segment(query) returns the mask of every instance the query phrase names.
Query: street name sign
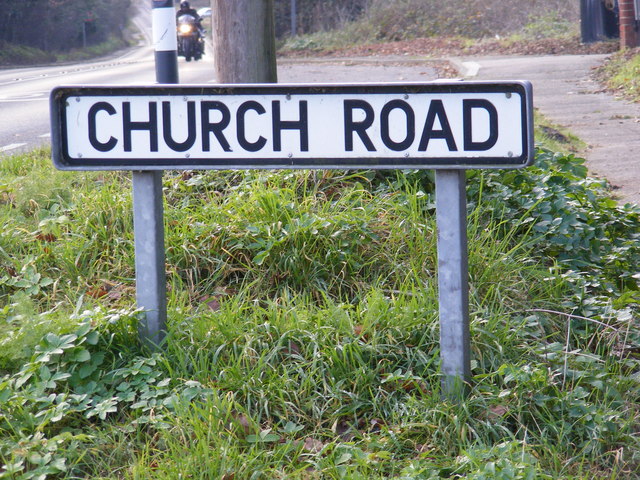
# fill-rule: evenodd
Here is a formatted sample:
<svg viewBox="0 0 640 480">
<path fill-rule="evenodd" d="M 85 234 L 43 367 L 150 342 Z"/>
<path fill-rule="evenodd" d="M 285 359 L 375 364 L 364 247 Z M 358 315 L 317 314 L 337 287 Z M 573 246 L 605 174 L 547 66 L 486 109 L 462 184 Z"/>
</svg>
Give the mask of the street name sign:
<svg viewBox="0 0 640 480">
<path fill-rule="evenodd" d="M 531 164 L 534 157 L 532 91 L 529 81 L 481 82 L 452 81 L 444 82 L 397 84 L 188 85 L 164 84 L 149 86 L 63 86 L 54 89 L 50 95 L 53 162 L 61 170 L 132 170 L 134 182 L 134 222 L 136 226 L 136 279 L 138 301 L 152 317 L 145 322 L 144 338 L 154 344 L 161 340 L 166 314 L 162 223 L 162 170 L 306 168 L 435 169 L 441 364 L 444 392 L 451 397 L 464 392 L 464 384 L 470 377 L 470 344 L 468 302 L 468 270 L 466 220 L 465 169 L 518 168 Z"/>
<path fill-rule="evenodd" d="M 63 86 L 53 89 L 50 99 L 54 166 L 63 170 L 137 170 L 287 168 L 465 169 L 484 168 L 518 168 L 531 164 L 533 157 L 533 116 L 531 85 L 525 81 L 481 82 L 452 81 L 447 82 L 388 84 L 299 84 L 104 86 Z"/>
</svg>

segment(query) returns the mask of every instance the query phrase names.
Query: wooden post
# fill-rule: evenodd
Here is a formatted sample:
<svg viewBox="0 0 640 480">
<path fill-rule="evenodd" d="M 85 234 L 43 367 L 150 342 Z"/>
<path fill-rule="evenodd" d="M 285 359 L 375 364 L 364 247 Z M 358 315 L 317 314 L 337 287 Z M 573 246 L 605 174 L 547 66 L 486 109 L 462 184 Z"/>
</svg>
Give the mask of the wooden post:
<svg viewBox="0 0 640 480">
<path fill-rule="evenodd" d="M 213 0 L 211 4 L 212 12 L 212 35 L 215 78 L 218 83 L 277 83 L 275 35 L 273 0 Z"/>
</svg>

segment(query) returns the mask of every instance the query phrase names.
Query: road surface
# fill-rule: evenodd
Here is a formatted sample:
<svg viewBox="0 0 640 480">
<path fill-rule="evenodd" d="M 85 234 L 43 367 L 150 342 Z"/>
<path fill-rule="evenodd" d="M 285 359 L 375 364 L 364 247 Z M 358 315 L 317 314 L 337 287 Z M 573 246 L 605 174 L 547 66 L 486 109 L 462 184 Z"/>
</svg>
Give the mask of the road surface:
<svg viewBox="0 0 640 480">
<path fill-rule="evenodd" d="M 48 99 L 50 91 L 55 87 L 61 85 L 114 85 L 151 84 L 155 83 L 154 53 L 150 38 L 151 10 L 149 2 L 135 2 L 138 10 L 137 22 L 142 34 L 140 46 L 108 59 L 70 65 L 62 65 L 9 69 L 0 69 L 0 154 L 11 154 L 31 149 L 37 146 L 50 143 L 49 106 Z M 210 55 L 205 55 L 202 61 L 186 63 L 183 58 L 179 59 L 179 75 L 181 83 L 213 83 L 213 61 Z"/>
<path fill-rule="evenodd" d="M 640 205 L 640 104 L 622 100 L 607 92 L 593 79 L 592 70 L 604 62 L 608 55 L 550 55 L 546 56 L 519 56 L 452 58 L 448 59 L 458 70 L 463 80 L 530 80 L 533 85 L 533 105 L 550 121 L 565 128 L 587 144 L 588 148 L 579 154 L 585 158 L 590 175 L 607 179 L 613 188 L 612 194 L 619 202 Z M 359 78 L 368 71 L 371 79 L 375 72 L 384 71 L 391 81 L 429 80 L 430 74 L 419 75 L 420 68 L 426 73 L 429 60 L 424 58 L 388 57 L 378 58 L 370 57 L 357 59 L 333 59 L 325 67 L 321 62 L 305 60 L 290 61 L 279 68 L 288 82 L 306 78 L 313 78 L 313 73 L 330 67 L 340 79 Z M 301 70 L 306 64 L 308 71 Z"/>
<path fill-rule="evenodd" d="M 605 59 L 606 55 L 563 55 L 565 56 L 460 58 L 450 59 L 465 78 L 489 80 L 510 79 L 524 79 L 532 81 L 534 89 L 534 105 L 550 120 L 567 128 L 590 146 L 584 154 L 591 174 L 606 178 L 613 186 L 615 195 L 623 202 L 640 203 L 640 105 L 621 101 L 602 91 L 591 77 L 591 70 Z M 155 84 L 154 56 L 150 39 L 150 6 L 145 2 L 135 2 L 139 13 L 135 18 L 141 33 L 140 46 L 111 59 L 66 66 L 53 66 L 0 70 L 0 156 L 25 150 L 50 142 L 48 94 L 57 85 L 86 85 Z M 278 61 L 278 78 L 280 83 L 322 83 L 430 81 L 438 78 L 440 73 L 433 59 L 399 56 L 339 59 L 333 58 Z M 180 84 L 201 84 L 216 83 L 211 55 L 206 55 L 202 61 L 188 63 L 179 58 Z"/>
<path fill-rule="evenodd" d="M 593 79 L 592 71 L 604 62 L 607 55 L 558 55 L 554 56 L 498 57 L 470 58 L 454 60 L 463 74 L 470 78 L 486 80 L 513 79 L 520 78 L 530 80 L 533 85 L 534 106 L 549 120 L 564 127 L 588 144 L 588 149 L 580 154 L 585 158 L 591 175 L 607 179 L 613 187 L 613 194 L 622 202 L 628 202 L 640 205 L 640 104 L 624 101 L 607 92 Z"/>
<path fill-rule="evenodd" d="M 136 48 L 108 59 L 77 64 L 9 69 L 0 69 L 0 156 L 17 153 L 50 143 L 49 106 L 48 100 L 50 91 L 58 85 L 114 85 L 155 84 L 154 52 L 151 43 L 151 10 L 149 2 L 135 2 L 137 13 L 134 17 L 134 22 L 140 31 L 140 44 Z M 366 62 L 338 62 L 326 61 L 284 63 L 279 66 L 278 76 L 281 83 L 294 82 L 350 82 L 424 81 L 438 78 L 438 72 L 425 61 L 408 64 L 396 61 L 386 63 L 375 62 L 376 66 Z M 205 54 L 203 60 L 196 62 L 187 62 L 182 58 L 178 58 L 180 84 L 202 84 L 215 83 L 212 55 Z M 211 52 L 210 43 L 206 51 Z"/>
</svg>

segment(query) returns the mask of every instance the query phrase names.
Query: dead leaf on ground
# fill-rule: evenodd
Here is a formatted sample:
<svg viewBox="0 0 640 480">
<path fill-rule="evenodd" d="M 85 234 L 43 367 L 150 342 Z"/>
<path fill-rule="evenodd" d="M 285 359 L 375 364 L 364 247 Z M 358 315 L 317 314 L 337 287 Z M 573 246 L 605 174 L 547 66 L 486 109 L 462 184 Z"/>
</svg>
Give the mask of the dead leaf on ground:
<svg viewBox="0 0 640 480">
<path fill-rule="evenodd" d="M 54 234 L 50 233 L 44 234 L 46 233 L 40 233 L 36 235 L 36 239 L 42 242 L 46 242 L 49 243 L 53 242 L 57 240 L 57 238 Z"/>
<path fill-rule="evenodd" d="M 220 302 L 219 302 L 217 297 L 213 296 L 215 297 L 203 297 L 203 299 L 202 300 L 211 311 L 219 311 L 221 306 Z"/>
<path fill-rule="evenodd" d="M 352 431 L 351 427 L 346 420 L 342 419 L 340 420 L 336 420 L 332 426 L 331 430 L 337 435 L 338 435 L 341 440 L 346 442 L 354 440 L 355 435 Z"/>
<path fill-rule="evenodd" d="M 426 444 L 416 444 L 416 452 L 419 454 L 425 454 L 430 452 L 433 450 L 433 446 L 430 444 L 424 443 Z"/>
<path fill-rule="evenodd" d="M 103 285 L 97 285 L 87 290 L 87 295 L 93 298 L 101 298 L 107 295 L 108 291 L 106 289 Z"/>
<path fill-rule="evenodd" d="M 372 419 L 369 423 L 369 431 L 373 433 L 379 432 L 384 424 L 383 420 L 377 419 Z"/>
<path fill-rule="evenodd" d="M 355 325 L 353 330 L 355 336 L 359 337 L 364 341 L 368 341 L 370 337 L 368 333 L 365 331 L 365 327 L 362 325 Z"/>
<path fill-rule="evenodd" d="M 427 395 L 430 391 L 427 384 L 424 380 L 420 379 L 413 379 L 402 382 L 402 389 L 409 393 L 418 390 Z"/>
<path fill-rule="evenodd" d="M 123 284 L 116 284 L 108 290 L 107 298 L 111 300 L 119 300 L 123 297 L 126 296 L 127 290 L 130 290 L 130 295 L 134 297 L 134 291 L 129 287 Z"/>
<path fill-rule="evenodd" d="M 0 192 L 0 204 L 14 205 L 16 197 L 13 193 L 2 192 L 1 194 Z"/>
<path fill-rule="evenodd" d="M 251 431 L 251 423 L 248 417 L 244 414 L 233 413 L 232 416 L 232 421 L 226 426 L 230 430 L 234 430 L 238 429 L 247 436 Z"/>
<path fill-rule="evenodd" d="M 339 49 L 328 49 L 322 52 L 313 52 L 314 56 L 339 57 L 402 56 L 423 55 L 435 56 L 464 55 L 511 54 L 524 55 L 565 54 L 582 54 L 611 53 L 619 50 L 619 42 L 597 42 L 586 44 L 582 43 L 578 37 L 565 39 L 549 38 L 512 42 L 501 39 L 488 39 L 469 45 L 457 38 L 451 37 L 429 37 L 408 40 L 384 42 L 373 44 L 361 45 Z M 442 78 L 459 76 L 457 69 L 447 61 L 433 60 L 427 63 L 439 71 Z M 289 51 L 283 50 L 280 55 L 286 57 L 306 56 L 309 52 L 301 51 Z"/>
<path fill-rule="evenodd" d="M 325 445 L 321 440 L 315 439 L 311 437 L 307 437 L 306 439 L 305 437 L 303 448 L 307 451 L 311 452 L 312 453 L 316 453 L 321 452 Z"/>
<path fill-rule="evenodd" d="M 509 408 L 505 405 L 496 405 L 489 407 L 486 411 L 483 416 L 487 420 L 492 421 L 496 421 L 502 418 L 509 412 Z"/>
<path fill-rule="evenodd" d="M 87 291 L 87 295 L 93 298 L 101 298 L 105 297 L 111 300 L 118 300 L 122 298 L 127 287 L 125 285 L 111 282 L 104 280 L 100 280 L 94 285 L 90 287 Z"/>
</svg>

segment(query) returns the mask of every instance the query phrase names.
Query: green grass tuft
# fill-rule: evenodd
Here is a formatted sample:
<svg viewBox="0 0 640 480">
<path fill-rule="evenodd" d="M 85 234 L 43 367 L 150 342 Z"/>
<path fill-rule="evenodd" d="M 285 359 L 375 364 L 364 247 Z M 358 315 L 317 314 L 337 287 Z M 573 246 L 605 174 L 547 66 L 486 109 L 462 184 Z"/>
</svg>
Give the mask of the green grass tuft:
<svg viewBox="0 0 640 480">
<path fill-rule="evenodd" d="M 0 161 L 0 404 L 0 478 L 160 478 L 273 479 L 376 478 L 633 479 L 640 462 L 638 434 L 640 395 L 639 326 L 640 210 L 632 205 L 620 206 L 609 197 L 606 183 L 589 178 L 581 158 L 539 147 L 534 165 L 524 170 L 467 172 L 472 377 L 467 398 L 457 404 L 443 399 L 440 384 L 433 171 L 168 172 L 164 175 L 169 313 L 168 335 L 162 352 L 149 353 L 137 341 L 136 328 L 141 314 L 135 311 L 130 177 L 124 173 L 55 172 L 45 150 Z"/>
</svg>

